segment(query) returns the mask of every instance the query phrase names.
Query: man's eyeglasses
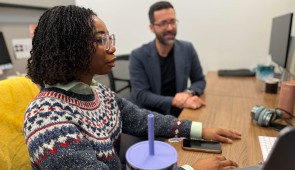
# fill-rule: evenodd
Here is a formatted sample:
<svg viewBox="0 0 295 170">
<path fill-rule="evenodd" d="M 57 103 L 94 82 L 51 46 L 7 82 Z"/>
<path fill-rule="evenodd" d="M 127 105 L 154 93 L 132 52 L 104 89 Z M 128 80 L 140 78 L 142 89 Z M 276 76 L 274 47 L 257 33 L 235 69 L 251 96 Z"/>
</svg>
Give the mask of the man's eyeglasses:
<svg viewBox="0 0 295 170">
<path fill-rule="evenodd" d="M 155 25 L 163 29 L 168 27 L 168 25 L 175 26 L 177 25 L 178 21 L 177 19 L 175 19 L 168 21 L 164 21 L 157 24 L 156 23 L 152 24 Z"/>
<path fill-rule="evenodd" d="M 110 34 L 103 34 L 103 36 L 99 38 L 96 38 L 95 41 L 96 43 L 104 45 L 104 49 L 107 50 L 111 49 L 110 48 L 110 45 L 115 46 L 115 36 L 114 34 L 108 35 Z"/>
</svg>

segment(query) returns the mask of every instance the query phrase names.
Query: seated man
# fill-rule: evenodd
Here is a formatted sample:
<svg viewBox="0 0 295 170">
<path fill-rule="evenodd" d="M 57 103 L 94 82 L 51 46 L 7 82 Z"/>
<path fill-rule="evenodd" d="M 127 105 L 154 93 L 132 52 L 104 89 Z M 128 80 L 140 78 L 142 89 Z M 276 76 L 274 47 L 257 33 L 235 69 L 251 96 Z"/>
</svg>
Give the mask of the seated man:
<svg viewBox="0 0 295 170">
<path fill-rule="evenodd" d="M 206 84 L 201 66 L 196 51 L 191 43 L 184 41 L 176 40 L 175 38 L 177 31 L 177 21 L 174 8 L 169 2 L 162 1 L 156 3 L 151 6 L 149 11 L 150 29 L 156 35 L 156 39 L 131 52 L 129 69 L 130 73 L 132 90 L 130 96 L 131 101 L 141 107 L 166 114 L 170 114 L 177 117 L 181 111 L 182 108 L 187 108 L 196 109 L 206 104 L 198 97 L 202 94 Z M 187 88 L 188 77 L 190 78 L 191 86 Z"/>
</svg>

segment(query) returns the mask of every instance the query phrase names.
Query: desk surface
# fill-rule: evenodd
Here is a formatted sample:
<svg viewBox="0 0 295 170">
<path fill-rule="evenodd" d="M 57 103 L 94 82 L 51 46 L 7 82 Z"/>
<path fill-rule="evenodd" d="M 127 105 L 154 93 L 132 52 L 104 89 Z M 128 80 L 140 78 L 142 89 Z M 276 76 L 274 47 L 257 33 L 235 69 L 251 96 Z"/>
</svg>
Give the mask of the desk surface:
<svg viewBox="0 0 295 170">
<path fill-rule="evenodd" d="M 185 119 L 202 122 L 204 127 L 220 127 L 234 130 L 239 132 L 243 135 L 241 140 L 234 140 L 233 144 L 222 144 L 222 155 L 229 159 L 236 161 L 240 167 L 254 165 L 263 160 L 259 143 L 258 138 L 259 135 L 270 136 L 277 136 L 279 132 L 272 129 L 258 126 L 253 120 L 252 122 L 250 112 L 254 105 L 261 105 L 270 108 L 275 108 L 277 100 L 277 95 L 271 94 L 267 94 L 257 88 L 255 78 L 218 77 L 217 72 L 210 72 L 206 75 L 207 85 L 204 94 L 201 98 L 204 100 L 207 106 L 196 110 L 184 109 L 178 118 L 182 120 Z M 178 165 L 188 164 L 192 165 L 197 159 L 211 156 L 216 154 L 203 153 L 199 152 L 182 150 L 181 148 L 182 142 L 172 144 L 178 152 Z"/>
</svg>

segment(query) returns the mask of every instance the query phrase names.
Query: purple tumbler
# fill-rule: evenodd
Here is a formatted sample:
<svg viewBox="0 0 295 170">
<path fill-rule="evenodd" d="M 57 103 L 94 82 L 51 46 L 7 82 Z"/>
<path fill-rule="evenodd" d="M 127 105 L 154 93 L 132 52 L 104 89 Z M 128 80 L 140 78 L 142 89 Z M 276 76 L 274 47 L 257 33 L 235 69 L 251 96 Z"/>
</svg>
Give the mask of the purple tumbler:
<svg viewBox="0 0 295 170">
<path fill-rule="evenodd" d="M 133 145 L 127 150 L 126 154 L 126 158 L 127 162 L 126 167 L 127 170 L 133 170 L 137 169 L 144 170 L 173 170 L 177 169 L 177 153 L 175 149 L 170 145 L 164 142 L 154 140 L 154 115 L 149 113 L 148 118 L 148 141 L 145 141 L 137 143 Z"/>
</svg>

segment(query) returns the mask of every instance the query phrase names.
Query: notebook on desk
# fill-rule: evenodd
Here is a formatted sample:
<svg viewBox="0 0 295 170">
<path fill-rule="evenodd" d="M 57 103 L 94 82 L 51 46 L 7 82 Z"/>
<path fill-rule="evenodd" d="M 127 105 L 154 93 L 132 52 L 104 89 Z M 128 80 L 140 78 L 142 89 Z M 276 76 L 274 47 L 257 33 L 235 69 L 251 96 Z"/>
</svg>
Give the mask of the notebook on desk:
<svg viewBox="0 0 295 170">
<path fill-rule="evenodd" d="M 241 168 L 237 168 L 240 170 L 290 170 L 294 170 L 295 168 L 295 139 L 295 127 L 293 126 L 289 126 L 281 130 L 279 135 L 272 148 L 266 160 L 262 165 L 258 165 Z"/>
</svg>

